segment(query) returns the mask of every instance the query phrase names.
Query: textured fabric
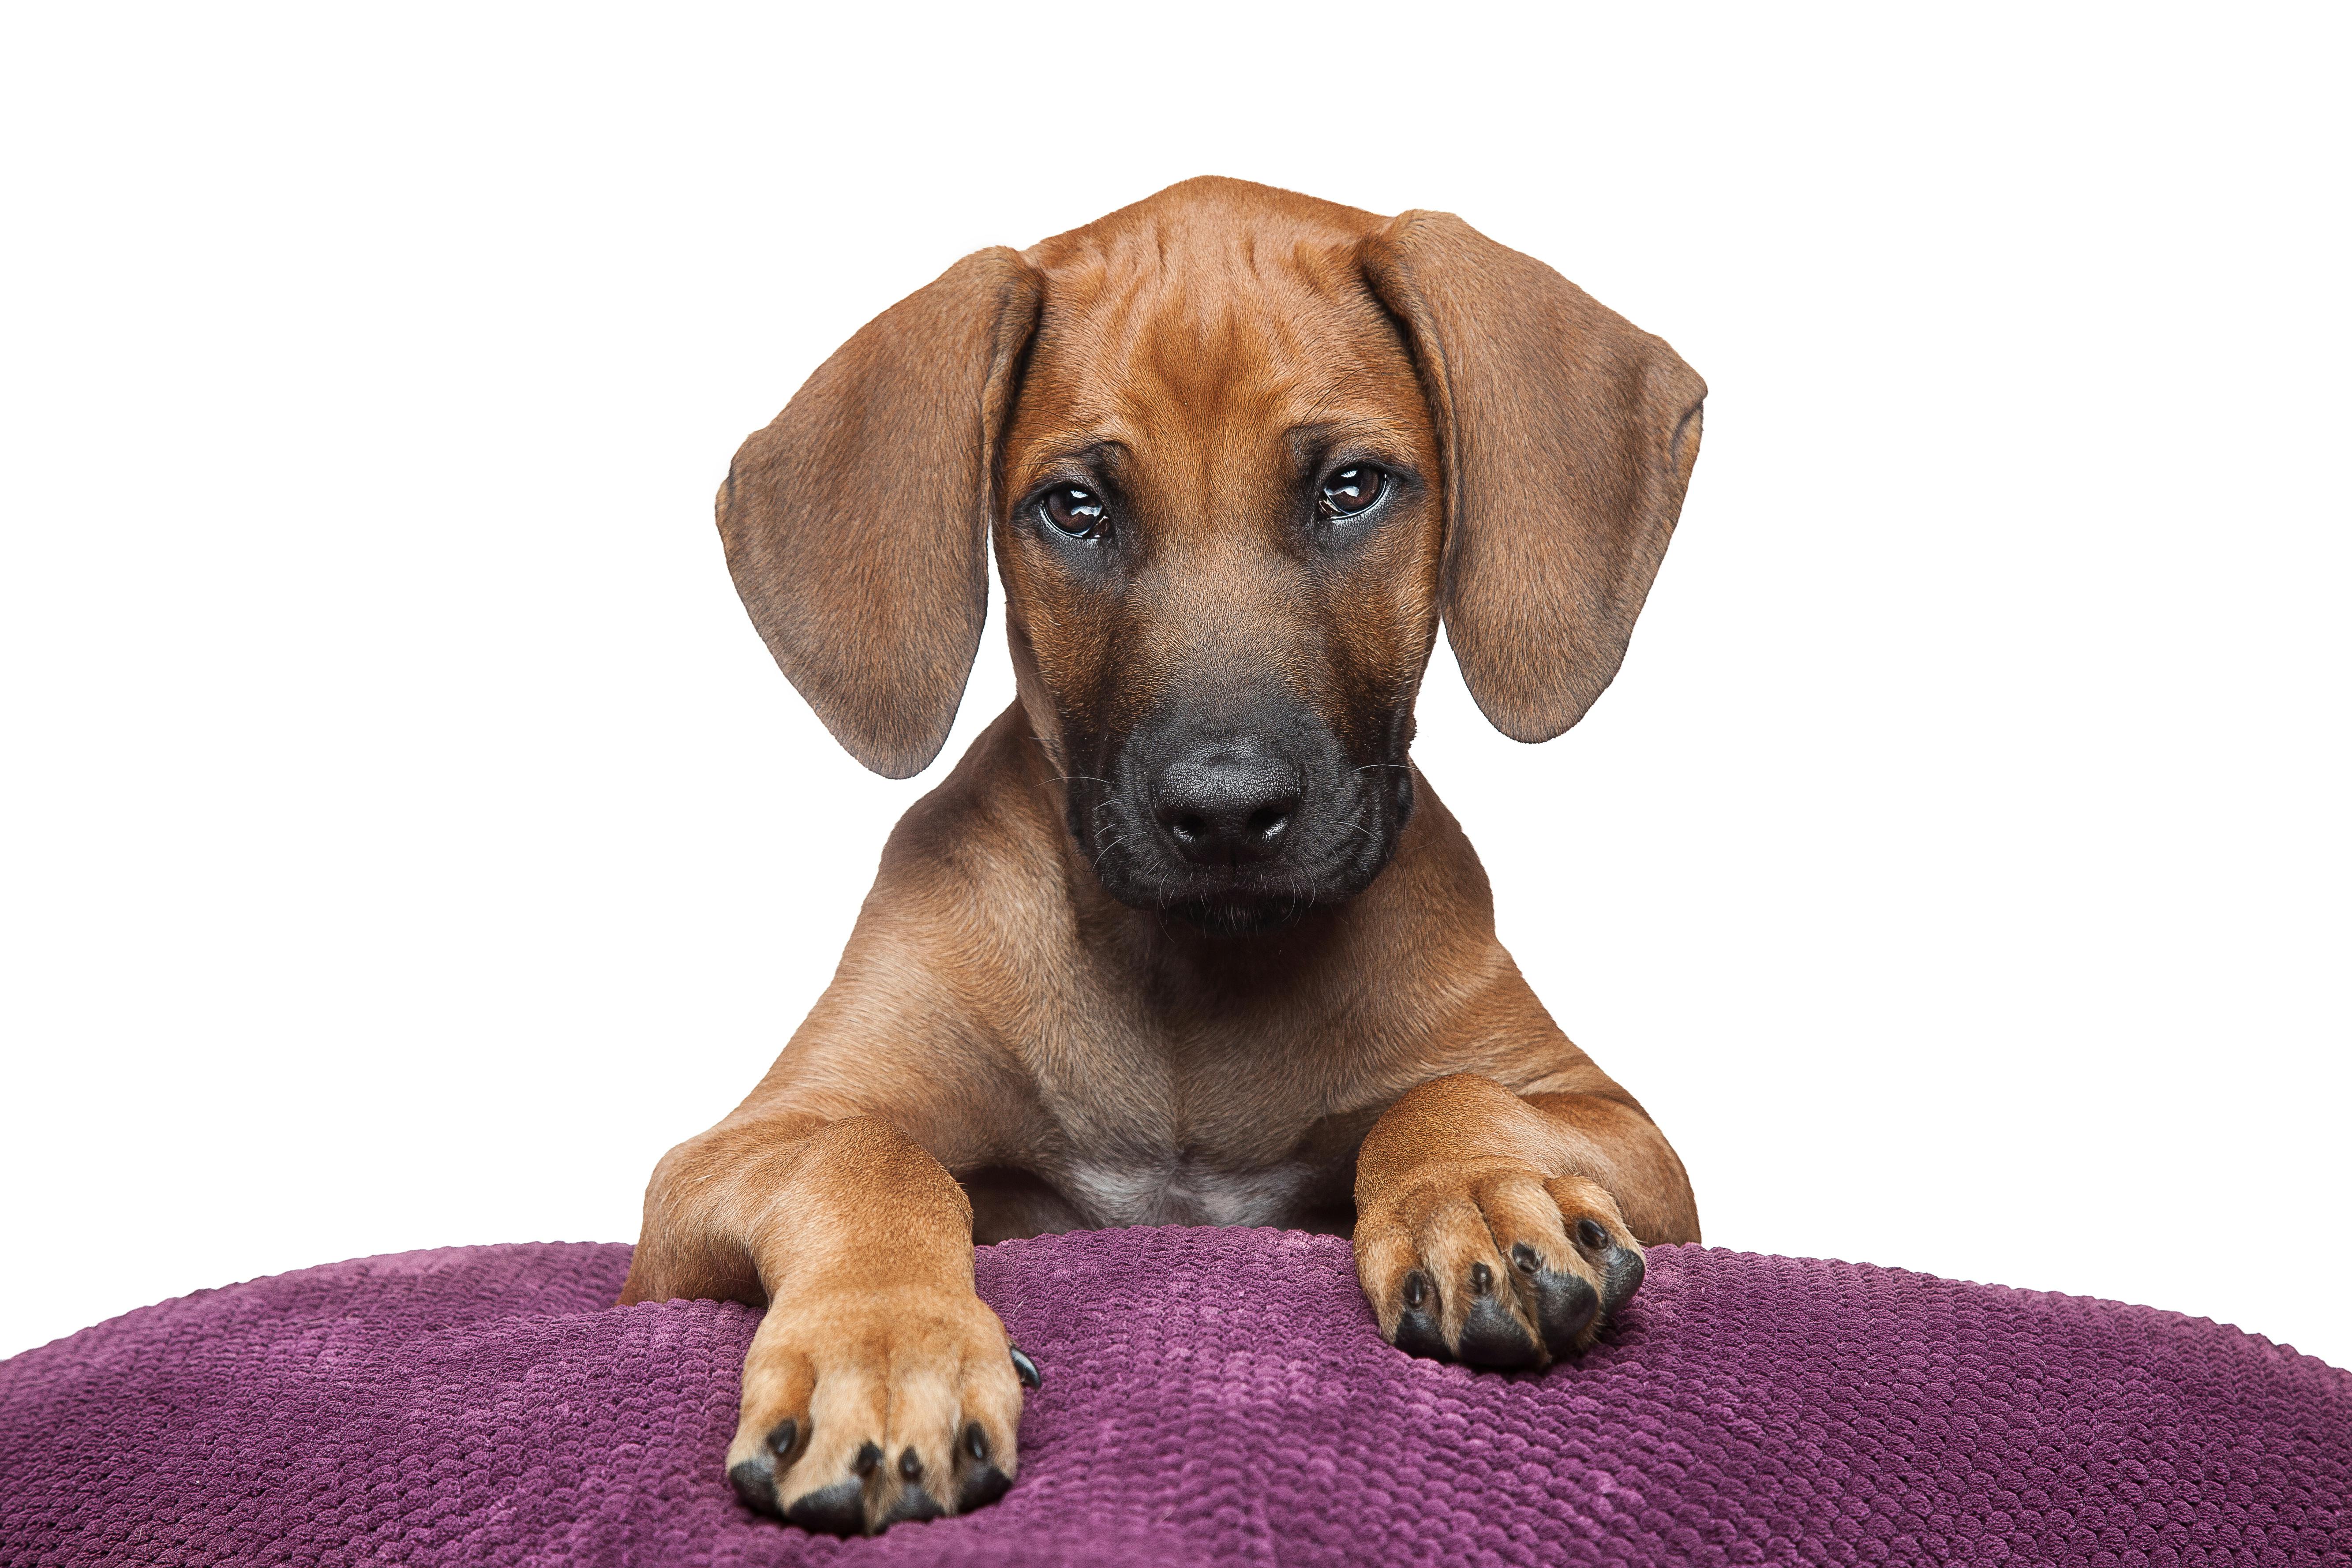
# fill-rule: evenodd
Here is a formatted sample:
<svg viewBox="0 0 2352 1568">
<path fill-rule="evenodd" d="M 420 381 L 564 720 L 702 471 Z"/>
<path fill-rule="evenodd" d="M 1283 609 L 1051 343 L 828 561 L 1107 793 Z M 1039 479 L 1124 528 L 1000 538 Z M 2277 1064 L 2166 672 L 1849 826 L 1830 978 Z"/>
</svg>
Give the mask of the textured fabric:
<svg viewBox="0 0 2352 1568">
<path fill-rule="evenodd" d="M 2296 1563 L 2352 1562 L 2352 1376 L 2231 1328 L 2155 1310 L 1832 1263 L 1662 1247 L 1624 1322 L 1579 1363 L 1517 1378 L 1413 1360 L 1380 1343 L 1341 1240 L 1265 1230 L 1141 1229 L 1020 1241 L 981 1250 L 980 1288 L 1046 1376 L 1024 1421 L 1021 1482 L 1003 1502 L 961 1519 L 901 1525 L 877 1541 L 818 1540 L 743 1511 L 721 1476 L 740 1363 L 757 1315 L 729 1303 L 609 1306 L 625 1272 L 625 1247 L 563 1244 L 448 1249 L 359 1260 L 206 1292 L 138 1311 L 0 1364 L 0 1563 Z"/>
</svg>

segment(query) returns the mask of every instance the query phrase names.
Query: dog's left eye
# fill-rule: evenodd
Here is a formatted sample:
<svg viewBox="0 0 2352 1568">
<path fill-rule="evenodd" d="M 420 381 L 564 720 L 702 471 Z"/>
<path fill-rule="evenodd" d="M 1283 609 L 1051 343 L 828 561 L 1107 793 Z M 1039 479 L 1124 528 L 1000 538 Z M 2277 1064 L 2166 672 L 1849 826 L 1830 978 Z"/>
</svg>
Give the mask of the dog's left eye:
<svg viewBox="0 0 2352 1568">
<path fill-rule="evenodd" d="M 1318 505 L 1318 514 L 1328 520 L 1354 516 L 1369 509 L 1383 493 L 1386 478 L 1384 471 L 1370 465 L 1358 464 L 1335 472 L 1323 483 Z"/>
<path fill-rule="evenodd" d="M 1046 492 L 1039 506 L 1045 518 L 1055 528 L 1073 537 L 1085 538 L 1094 537 L 1103 530 L 1106 510 L 1098 495 L 1082 487 L 1072 485 L 1060 485 Z"/>
</svg>

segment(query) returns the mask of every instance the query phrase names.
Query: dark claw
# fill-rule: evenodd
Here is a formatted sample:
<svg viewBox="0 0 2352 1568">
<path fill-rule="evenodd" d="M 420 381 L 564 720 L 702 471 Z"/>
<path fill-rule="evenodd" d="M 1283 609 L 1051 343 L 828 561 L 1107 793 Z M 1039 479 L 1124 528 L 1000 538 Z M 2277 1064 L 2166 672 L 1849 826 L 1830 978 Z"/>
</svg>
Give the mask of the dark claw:
<svg viewBox="0 0 2352 1568">
<path fill-rule="evenodd" d="M 1030 1390 L 1039 1390 L 1042 1386 L 1042 1375 L 1035 1363 L 1016 1346 L 1007 1346 L 1018 1379 Z"/>
<path fill-rule="evenodd" d="M 1011 1478 L 992 1463 L 984 1463 L 970 1471 L 961 1484 L 959 1495 L 959 1511 L 967 1511 L 994 1501 L 1005 1494 L 1013 1483 Z"/>
<path fill-rule="evenodd" d="M 903 1450 L 898 1466 L 898 1473 L 903 1479 L 912 1481 L 919 1479 L 923 1472 L 923 1464 L 916 1450 L 909 1447 Z"/>
<path fill-rule="evenodd" d="M 729 1469 L 729 1479 L 740 1502 L 754 1511 L 773 1518 L 783 1517 L 776 1497 L 772 1460 L 762 1456 L 740 1461 Z"/>
<path fill-rule="evenodd" d="M 1644 1278 L 1645 1267 L 1642 1254 L 1631 1248 L 1612 1247 L 1604 1260 L 1603 1306 L 1612 1314 L 1638 1290 Z"/>
<path fill-rule="evenodd" d="M 1470 1289 L 1473 1296 L 1486 1297 L 1493 1286 L 1492 1271 L 1485 1262 L 1474 1263 L 1470 1271 Z"/>
<path fill-rule="evenodd" d="M 867 1476 L 879 1465 L 883 1458 L 883 1451 L 877 1444 L 870 1440 L 861 1446 L 853 1462 L 853 1472 L 860 1478 Z"/>
<path fill-rule="evenodd" d="M 807 1530 L 845 1536 L 863 1534 L 865 1527 L 862 1484 L 856 1480 L 844 1480 L 829 1487 L 802 1496 L 782 1511 L 785 1521 Z"/>
<path fill-rule="evenodd" d="M 791 1455 L 798 1436 L 797 1419 L 787 1418 L 772 1428 L 766 1439 L 767 1446 L 780 1460 Z"/>
<path fill-rule="evenodd" d="M 1493 1297 L 1482 1297 L 1472 1307 L 1462 1331 L 1457 1353 L 1462 1361 L 1474 1365 L 1499 1368 L 1534 1366 L 1541 1358 L 1538 1345 L 1524 1325 Z"/>
<path fill-rule="evenodd" d="M 1532 1275 L 1538 1271 L 1539 1260 L 1533 1248 L 1525 1242 L 1515 1244 L 1512 1249 L 1512 1260 L 1516 1268 L 1524 1273 Z"/>
<path fill-rule="evenodd" d="M 1601 1300 L 1591 1284 L 1578 1274 L 1546 1269 L 1536 1276 L 1533 1284 L 1537 1319 L 1547 1347 L 1555 1357 L 1568 1355 L 1601 1310 Z"/>
<path fill-rule="evenodd" d="M 986 1460 L 989 1455 L 989 1445 L 985 1432 L 980 1423 L 973 1421 L 968 1425 L 963 1436 L 963 1447 L 970 1458 L 976 1462 Z"/>
<path fill-rule="evenodd" d="M 1605 1227 L 1589 1216 L 1580 1220 L 1577 1226 L 1578 1237 L 1582 1246 L 1590 1250 L 1600 1251 L 1610 1247 L 1611 1238 Z"/>
<path fill-rule="evenodd" d="M 1408 1309 L 1419 1309 L 1427 1294 L 1427 1281 L 1423 1274 L 1416 1270 L 1408 1274 L 1402 1285 L 1402 1300 Z"/>
</svg>

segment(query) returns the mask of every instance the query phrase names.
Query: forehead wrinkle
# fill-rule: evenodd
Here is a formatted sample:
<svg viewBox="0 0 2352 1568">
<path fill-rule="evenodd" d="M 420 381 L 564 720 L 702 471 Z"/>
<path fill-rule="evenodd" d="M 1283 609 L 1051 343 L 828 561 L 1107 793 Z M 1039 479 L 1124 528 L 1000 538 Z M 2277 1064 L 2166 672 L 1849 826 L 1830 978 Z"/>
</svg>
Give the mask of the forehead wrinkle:
<svg viewBox="0 0 2352 1568">
<path fill-rule="evenodd" d="M 1055 258 L 1028 382 L 1018 446 L 1033 478 L 1045 464 L 1101 442 L 1123 446 L 1135 476 L 1182 516 L 1165 520 L 1179 527 L 1211 512 L 1246 510 L 1244 492 L 1293 475 L 1303 459 L 1291 431 L 1308 423 L 1344 428 L 1349 437 L 1426 460 L 1426 410 L 1408 352 L 1356 274 L 1352 249 L 1288 235 L 1259 237 L 1251 226 L 1204 234 L 1200 225 L 1161 219 Z"/>
<path fill-rule="evenodd" d="M 1203 254 L 1194 247 L 1175 259 L 1156 248 L 1148 264 L 1130 247 L 1113 251 L 1129 267 L 1106 266 L 1094 258 L 1049 299 L 1045 337 L 1092 340 L 1102 356 L 1137 375 L 1149 372 L 1169 391 L 1191 393 L 1221 380 L 1236 359 L 1254 357 L 1293 372 L 1316 357 L 1305 338 L 1352 337 L 1348 323 L 1334 320 L 1345 293 L 1295 267 L 1269 268 L 1261 264 L 1253 235 L 1244 234 L 1239 244 Z"/>
</svg>

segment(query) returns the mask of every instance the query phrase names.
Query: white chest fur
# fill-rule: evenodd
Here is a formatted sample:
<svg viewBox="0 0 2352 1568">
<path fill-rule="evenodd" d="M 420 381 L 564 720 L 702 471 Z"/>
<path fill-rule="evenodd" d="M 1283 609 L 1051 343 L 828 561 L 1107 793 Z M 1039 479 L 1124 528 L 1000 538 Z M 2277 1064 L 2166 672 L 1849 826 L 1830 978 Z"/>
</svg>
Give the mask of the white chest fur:
<svg viewBox="0 0 2352 1568">
<path fill-rule="evenodd" d="M 1294 1223 L 1313 1174 L 1305 1165 L 1291 1163 L 1244 1170 L 1222 1168 L 1191 1155 L 1172 1154 L 1161 1160 L 1117 1163 L 1088 1160 L 1071 1171 L 1066 1190 L 1094 1225 L 1104 1226 L 1161 1225 L 1264 1226 Z"/>
</svg>

